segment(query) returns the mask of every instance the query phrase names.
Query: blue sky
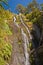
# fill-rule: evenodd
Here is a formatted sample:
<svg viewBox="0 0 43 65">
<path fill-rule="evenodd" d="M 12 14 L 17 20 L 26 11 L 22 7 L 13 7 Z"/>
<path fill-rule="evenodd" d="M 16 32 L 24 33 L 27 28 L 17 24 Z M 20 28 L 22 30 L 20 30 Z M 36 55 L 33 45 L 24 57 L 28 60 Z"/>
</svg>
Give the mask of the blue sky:
<svg viewBox="0 0 43 65">
<path fill-rule="evenodd" d="M 8 0 L 8 4 L 10 8 L 10 11 L 15 12 L 16 6 L 19 4 L 23 4 L 21 5 L 25 6 L 33 0 Z M 42 2 L 43 4 L 43 0 L 37 0 L 37 2 L 41 4 Z M 4 5 L 5 8 L 8 9 L 8 7 Z"/>
</svg>

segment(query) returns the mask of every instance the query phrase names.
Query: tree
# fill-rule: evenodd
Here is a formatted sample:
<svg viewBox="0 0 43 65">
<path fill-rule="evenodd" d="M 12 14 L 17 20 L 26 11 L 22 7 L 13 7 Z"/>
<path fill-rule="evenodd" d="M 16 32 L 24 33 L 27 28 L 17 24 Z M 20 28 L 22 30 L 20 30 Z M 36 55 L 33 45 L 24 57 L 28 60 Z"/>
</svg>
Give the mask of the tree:
<svg viewBox="0 0 43 65">
<path fill-rule="evenodd" d="M 0 0 L 0 9 L 3 8 L 4 8 L 2 4 L 3 2 L 5 5 L 9 5 L 7 4 L 8 0 Z"/>
<path fill-rule="evenodd" d="M 43 11 L 43 4 L 39 5 L 41 6 L 41 10 Z"/>
<path fill-rule="evenodd" d="M 36 7 L 37 8 L 39 9 L 39 4 L 35 1 L 37 0 L 33 0 L 30 4 L 27 5 L 28 12 L 34 11 Z"/>
<path fill-rule="evenodd" d="M 26 11 L 26 8 L 20 4 L 18 5 L 17 5 L 16 9 L 18 12 L 19 13 L 23 13 L 23 15 Z"/>
<path fill-rule="evenodd" d="M 32 2 L 34 7 L 37 8 L 39 7 L 39 5 L 36 0 L 33 0 Z"/>
</svg>

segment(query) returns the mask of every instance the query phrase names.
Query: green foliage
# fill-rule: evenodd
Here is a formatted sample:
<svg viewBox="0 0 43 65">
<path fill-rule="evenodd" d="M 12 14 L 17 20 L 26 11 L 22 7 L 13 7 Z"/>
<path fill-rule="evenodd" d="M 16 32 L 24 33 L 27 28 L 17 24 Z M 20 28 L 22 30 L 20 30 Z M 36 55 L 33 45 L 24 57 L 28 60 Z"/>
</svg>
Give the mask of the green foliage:
<svg viewBox="0 0 43 65">
<path fill-rule="evenodd" d="M 32 0 L 32 2 L 28 4 L 27 8 L 29 12 L 34 11 L 35 8 L 39 9 L 39 5 L 36 0 Z"/>
<path fill-rule="evenodd" d="M 20 40 L 18 43 L 20 46 L 22 44 Z"/>
<path fill-rule="evenodd" d="M 6 63 L 0 56 L 0 65 L 5 65 Z M 2 62 L 2 60 L 3 60 L 3 61 Z"/>
<path fill-rule="evenodd" d="M 1 65 L 3 64 L 4 65 L 5 61 L 6 62 L 8 63 L 10 59 L 12 48 L 11 44 L 8 42 L 4 41 L 4 39 L 0 38 L 0 59 L 1 57 L 0 61 Z M 1 59 L 2 59 L 2 60 L 1 61 Z M 2 63 L 1 64 L 1 62 L 2 62 Z"/>
<path fill-rule="evenodd" d="M 18 5 L 17 5 L 16 9 L 18 12 L 19 14 L 19 12 L 24 14 L 26 12 L 26 8 L 20 4 Z"/>
<path fill-rule="evenodd" d="M 42 14 L 40 12 L 37 8 L 29 14 L 26 15 L 26 17 L 30 20 L 28 21 L 32 21 L 35 22 L 39 16 L 40 15 Z"/>
<path fill-rule="evenodd" d="M 3 2 L 5 5 L 9 5 L 7 4 L 8 0 L 0 0 L 0 9 L 3 8 L 4 8 L 2 4 Z"/>
<path fill-rule="evenodd" d="M 31 65 L 34 65 L 35 61 L 34 55 L 32 53 L 30 56 L 30 61 Z"/>
<path fill-rule="evenodd" d="M 0 12 L 0 65 L 4 65 L 9 62 L 11 54 L 12 48 L 12 47 L 8 39 L 8 36 L 12 35 L 12 33 L 8 24 L 8 20 L 7 20 L 9 17 L 9 12 L 4 10 L 5 9 L 1 9 Z M 3 11 L 3 12 L 2 13 L 2 11 Z M 8 15 L 7 16 L 7 14 L 8 14 Z"/>
<path fill-rule="evenodd" d="M 12 48 L 10 44 L 8 42 L 3 49 L 2 52 L 3 52 L 3 56 L 4 60 L 8 62 L 10 58 L 11 54 L 11 48 Z"/>
<path fill-rule="evenodd" d="M 12 48 L 11 44 L 8 42 L 7 42 L 2 38 L 0 38 L 0 56 L 2 60 L 2 63 L 3 61 L 8 63 L 10 59 Z M 0 62 L 1 62 L 1 61 L 0 60 Z M 3 64 L 3 65 L 4 65 L 5 64 Z"/>
</svg>

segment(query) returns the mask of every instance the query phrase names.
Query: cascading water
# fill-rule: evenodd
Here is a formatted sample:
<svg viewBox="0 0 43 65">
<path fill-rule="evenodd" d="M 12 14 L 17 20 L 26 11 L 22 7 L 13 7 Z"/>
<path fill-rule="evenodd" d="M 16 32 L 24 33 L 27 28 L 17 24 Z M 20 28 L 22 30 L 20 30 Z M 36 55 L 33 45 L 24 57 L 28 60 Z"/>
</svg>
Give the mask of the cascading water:
<svg viewBox="0 0 43 65">
<path fill-rule="evenodd" d="M 21 27 L 22 38 L 24 42 L 24 48 L 25 60 L 25 65 L 30 65 L 29 58 L 29 54 L 27 50 L 27 45 L 29 45 L 28 37 L 27 36 L 24 32 L 22 28 Z M 32 39 L 32 35 L 31 37 L 30 32 L 28 29 L 28 28 L 23 22 L 22 18 L 20 16 L 20 19 L 22 23 L 28 32 L 31 40 Z M 16 22 L 16 18 L 14 16 L 14 22 L 17 27 L 20 28 L 18 24 Z"/>
<path fill-rule="evenodd" d="M 19 26 L 16 22 L 16 17 L 14 17 L 14 21 L 15 25 L 19 28 Z"/>
<path fill-rule="evenodd" d="M 27 49 L 27 44 L 29 44 L 28 38 L 26 34 L 24 33 L 23 29 L 21 29 L 23 42 L 24 42 L 24 47 L 25 59 L 25 65 L 30 65 L 29 59 L 29 55 Z"/>
<path fill-rule="evenodd" d="M 22 32 L 24 43 L 25 54 L 26 60 L 25 65 L 30 65 L 29 58 L 29 54 L 27 50 L 27 44 L 29 44 L 28 38 L 26 34 L 24 33 L 23 29 L 21 30 Z M 32 39 L 32 35 L 31 37 L 30 31 L 26 25 L 24 23 L 22 19 L 21 15 L 20 13 L 20 18 L 21 22 L 26 29 L 29 35 L 30 39 L 31 41 Z"/>
<path fill-rule="evenodd" d="M 26 25 L 24 23 L 22 19 L 21 14 L 20 15 L 20 19 L 22 24 L 23 24 L 27 31 L 29 35 L 30 39 L 32 39 L 32 37 L 30 33 L 30 31 Z"/>
</svg>

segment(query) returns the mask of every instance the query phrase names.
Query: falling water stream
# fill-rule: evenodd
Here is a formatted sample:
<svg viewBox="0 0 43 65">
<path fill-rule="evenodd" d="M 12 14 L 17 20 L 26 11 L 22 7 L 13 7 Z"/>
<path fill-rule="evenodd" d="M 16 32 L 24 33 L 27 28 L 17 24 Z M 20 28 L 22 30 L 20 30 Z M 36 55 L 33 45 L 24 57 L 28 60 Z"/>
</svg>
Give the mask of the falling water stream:
<svg viewBox="0 0 43 65">
<path fill-rule="evenodd" d="M 21 29 L 22 37 L 24 44 L 24 48 L 25 60 L 25 65 L 30 65 L 29 58 L 29 54 L 27 50 L 27 45 L 29 45 L 28 36 L 27 38 L 26 32 L 25 34 L 22 28 Z M 30 32 L 28 28 L 24 23 L 21 17 L 20 18 L 21 22 L 24 26 L 29 34 L 30 39 L 32 39 L 32 35 L 31 37 Z M 15 25 L 19 28 L 19 26 L 16 22 L 16 18 L 14 16 L 14 21 Z"/>
<path fill-rule="evenodd" d="M 21 16 L 20 17 L 21 23 L 23 24 L 27 31 L 29 35 L 30 39 L 32 39 L 32 37 L 30 33 L 30 31 L 26 25 L 24 23 Z"/>
<path fill-rule="evenodd" d="M 27 35 L 24 33 L 23 29 L 21 29 L 23 42 L 24 42 L 24 47 L 25 59 L 25 65 L 30 65 L 29 58 L 29 54 L 27 50 L 27 46 L 29 43 Z"/>
<path fill-rule="evenodd" d="M 14 23 L 19 29 L 19 26 L 16 22 L 16 17 L 14 17 Z"/>
</svg>

